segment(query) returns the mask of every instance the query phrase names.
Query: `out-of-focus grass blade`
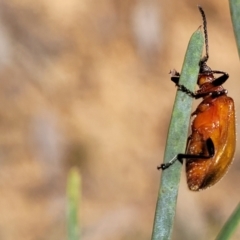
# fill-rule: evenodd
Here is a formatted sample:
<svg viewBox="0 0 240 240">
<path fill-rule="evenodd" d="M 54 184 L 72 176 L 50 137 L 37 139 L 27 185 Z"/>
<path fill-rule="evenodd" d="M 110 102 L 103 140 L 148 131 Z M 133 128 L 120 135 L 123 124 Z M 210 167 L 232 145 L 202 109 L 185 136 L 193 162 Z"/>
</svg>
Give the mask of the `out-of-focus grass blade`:
<svg viewBox="0 0 240 240">
<path fill-rule="evenodd" d="M 79 240 L 80 238 L 80 234 L 79 213 L 80 198 L 81 180 L 80 175 L 76 168 L 74 168 L 70 170 L 68 178 L 67 187 L 67 216 L 68 236 L 68 240 Z"/>
<path fill-rule="evenodd" d="M 230 240 L 231 237 L 235 230 L 236 230 L 237 226 L 239 226 L 240 222 L 240 203 L 239 203 L 234 211 L 221 230 L 219 234 L 216 239 L 217 240 Z"/>
<path fill-rule="evenodd" d="M 166 240 L 171 239 L 171 235 L 173 226 L 178 190 L 179 181 L 180 181 L 181 164 L 178 161 L 162 172 L 161 182 L 159 190 L 152 236 L 152 240 Z M 178 91 L 176 96 L 171 119 L 166 146 L 164 158 L 164 162 L 166 163 L 179 153 L 184 153 L 187 139 L 189 122 L 190 118 L 193 99 L 185 93 L 181 91 Z M 189 42 L 182 69 L 179 83 L 184 85 L 190 90 L 194 91 L 199 73 L 199 62 L 201 58 L 204 41 L 203 34 L 199 28 L 192 36 Z"/>
<path fill-rule="evenodd" d="M 229 0 L 230 11 L 232 20 L 232 23 L 234 31 L 236 41 L 238 50 L 239 58 L 240 56 L 240 0 Z"/>
</svg>

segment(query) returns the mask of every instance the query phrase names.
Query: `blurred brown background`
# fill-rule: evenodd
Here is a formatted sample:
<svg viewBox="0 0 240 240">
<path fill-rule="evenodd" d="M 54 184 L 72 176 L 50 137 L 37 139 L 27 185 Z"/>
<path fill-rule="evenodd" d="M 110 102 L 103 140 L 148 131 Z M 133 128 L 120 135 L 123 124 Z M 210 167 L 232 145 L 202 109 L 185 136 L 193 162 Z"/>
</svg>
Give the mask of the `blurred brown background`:
<svg viewBox="0 0 240 240">
<path fill-rule="evenodd" d="M 104 1 L 82 0 L 54 1 L 40 0 L 32 1 L 0 0 L 0 74 L 1 78 L 0 111 L 0 162 L 0 240 L 30 240 L 66 239 L 66 201 L 65 190 L 67 173 L 72 166 L 77 166 L 80 170 L 83 180 L 81 215 L 83 240 L 140 240 L 150 239 L 161 172 L 155 169 L 162 161 L 169 121 L 176 90 L 168 75 L 170 69 L 175 68 L 180 71 L 188 41 L 191 35 L 203 22 L 196 6 L 200 4 L 205 10 L 208 22 L 210 53 L 209 64 L 213 69 L 227 71 L 230 75 L 230 80 L 224 84 L 236 102 L 237 118 L 239 120 L 240 90 L 240 68 L 227 1 L 195 1 L 126 0 Z M 197 193 L 190 192 L 187 188 L 183 171 L 179 194 L 176 218 L 173 235 L 173 240 L 204 240 L 213 239 L 239 201 L 239 176 L 240 172 L 239 149 L 230 170 L 223 180 L 210 189 Z M 240 239 L 239 230 L 233 239 Z"/>
</svg>

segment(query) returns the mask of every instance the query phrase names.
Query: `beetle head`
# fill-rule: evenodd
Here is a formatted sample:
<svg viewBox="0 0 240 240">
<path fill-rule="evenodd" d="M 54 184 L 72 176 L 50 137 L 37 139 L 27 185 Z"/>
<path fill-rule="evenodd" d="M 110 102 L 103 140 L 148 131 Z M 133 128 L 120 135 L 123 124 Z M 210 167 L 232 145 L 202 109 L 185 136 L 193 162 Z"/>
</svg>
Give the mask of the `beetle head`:
<svg viewBox="0 0 240 240">
<path fill-rule="evenodd" d="M 200 62 L 200 64 L 199 62 L 200 68 L 199 73 L 198 80 L 197 84 L 200 86 L 206 83 L 212 82 L 214 79 L 213 72 L 212 74 L 212 70 L 206 63 L 206 59 L 204 62 L 204 57 Z"/>
</svg>

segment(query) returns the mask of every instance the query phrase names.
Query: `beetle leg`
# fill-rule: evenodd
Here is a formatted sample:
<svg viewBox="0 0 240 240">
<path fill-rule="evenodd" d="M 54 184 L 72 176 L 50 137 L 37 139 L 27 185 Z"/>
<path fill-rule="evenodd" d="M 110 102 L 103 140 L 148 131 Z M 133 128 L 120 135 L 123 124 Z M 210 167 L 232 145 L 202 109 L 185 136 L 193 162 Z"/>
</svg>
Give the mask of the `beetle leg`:
<svg viewBox="0 0 240 240">
<path fill-rule="evenodd" d="M 180 91 L 184 92 L 188 95 L 194 98 L 195 98 L 195 93 L 194 93 L 188 89 L 183 85 L 179 84 L 180 74 L 179 72 L 178 72 L 174 69 L 170 71 L 171 77 L 171 81 L 173 81 L 176 85 Z"/>
<path fill-rule="evenodd" d="M 178 155 L 176 155 L 176 156 L 169 161 L 169 162 L 161 164 L 160 166 L 157 166 L 157 169 L 160 170 L 160 169 L 164 170 L 171 166 L 172 165 L 178 160 L 182 163 L 182 160 L 178 159 Z"/>
<path fill-rule="evenodd" d="M 180 77 L 180 73 L 178 72 L 174 69 L 170 71 L 171 77 L 171 81 L 172 81 L 177 85 L 178 85 Z"/>
<path fill-rule="evenodd" d="M 215 153 L 215 149 L 214 144 L 211 138 L 208 138 L 206 141 L 207 150 L 209 155 L 208 156 L 204 156 L 197 154 L 178 154 L 177 157 L 178 159 L 187 158 L 202 159 L 208 159 L 213 157 Z"/>
<path fill-rule="evenodd" d="M 172 76 L 171 78 L 171 82 L 172 80 L 178 87 L 178 81 L 179 83 L 180 76 Z"/>
<path fill-rule="evenodd" d="M 197 159 L 208 159 L 213 157 L 215 153 L 215 149 L 214 144 L 211 138 L 209 138 L 206 140 L 206 144 L 209 156 L 204 156 L 197 154 L 199 155 L 191 154 L 180 154 L 176 155 L 173 159 L 172 158 L 169 162 L 161 164 L 161 165 L 156 168 L 159 170 L 161 169 L 164 170 L 174 164 L 177 160 L 181 162 L 182 164 L 182 159 L 186 158 Z"/>
<path fill-rule="evenodd" d="M 178 90 L 179 90 L 185 93 L 191 97 L 196 98 L 196 94 L 195 93 L 191 91 L 183 85 L 179 84 L 176 84 L 177 87 L 178 85 Z"/>
<path fill-rule="evenodd" d="M 220 96 L 224 94 L 227 94 L 227 90 L 225 89 L 218 91 L 211 91 L 202 93 L 198 93 L 194 94 L 194 98 L 198 99 L 209 95 L 211 94 L 212 97 L 215 98 Z"/>
<path fill-rule="evenodd" d="M 178 160 L 179 161 L 182 163 L 183 163 L 183 160 L 178 158 L 178 155 L 177 155 L 167 163 L 164 163 L 159 166 L 157 166 L 158 171 L 159 170 L 161 169 L 163 170 L 167 168 L 172 165 L 172 164 Z M 191 141 L 191 136 L 189 136 L 187 140 L 186 149 L 187 149 L 190 139 Z"/>
<path fill-rule="evenodd" d="M 227 82 L 228 77 L 229 79 L 229 74 L 225 72 L 216 70 L 213 70 L 208 73 L 217 74 L 221 74 L 223 75 L 215 79 L 212 83 L 214 86 L 218 86 L 222 85 L 226 80 Z"/>
</svg>

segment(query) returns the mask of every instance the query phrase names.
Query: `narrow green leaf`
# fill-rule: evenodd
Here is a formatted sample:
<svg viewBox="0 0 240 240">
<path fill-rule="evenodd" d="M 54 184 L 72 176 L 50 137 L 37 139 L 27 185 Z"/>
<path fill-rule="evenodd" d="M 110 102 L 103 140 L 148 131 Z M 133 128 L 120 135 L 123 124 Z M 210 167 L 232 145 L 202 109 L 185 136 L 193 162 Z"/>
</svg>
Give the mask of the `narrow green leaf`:
<svg viewBox="0 0 240 240">
<path fill-rule="evenodd" d="M 239 224 L 240 224 L 240 203 L 239 203 L 234 211 L 225 224 L 221 230 L 219 234 L 216 239 L 217 240 L 229 240 Z"/>
<path fill-rule="evenodd" d="M 230 11 L 232 20 L 233 27 L 236 41 L 238 50 L 239 58 L 240 56 L 240 0 L 229 0 Z"/>
<path fill-rule="evenodd" d="M 67 214 L 68 236 L 68 240 L 79 240 L 80 238 L 80 230 L 78 214 L 79 214 L 80 193 L 81 185 L 81 180 L 80 175 L 76 168 L 74 168 L 70 170 L 68 178 L 67 189 Z"/>
<path fill-rule="evenodd" d="M 171 235 L 172 231 L 178 192 L 178 187 L 180 179 L 181 163 L 178 161 L 162 172 L 161 178 L 161 182 L 158 195 L 155 217 L 152 236 L 152 240 L 166 240 L 171 239 Z M 193 99 L 185 93 L 181 91 L 177 91 L 170 124 L 164 158 L 164 162 L 166 163 L 179 153 L 184 153 L 187 139 L 189 122 L 190 118 Z M 201 30 L 199 28 L 192 36 L 189 42 L 182 69 L 179 83 L 187 87 L 189 90 L 194 91 L 199 71 L 199 62 L 201 58 L 204 40 Z"/>
</svg>

